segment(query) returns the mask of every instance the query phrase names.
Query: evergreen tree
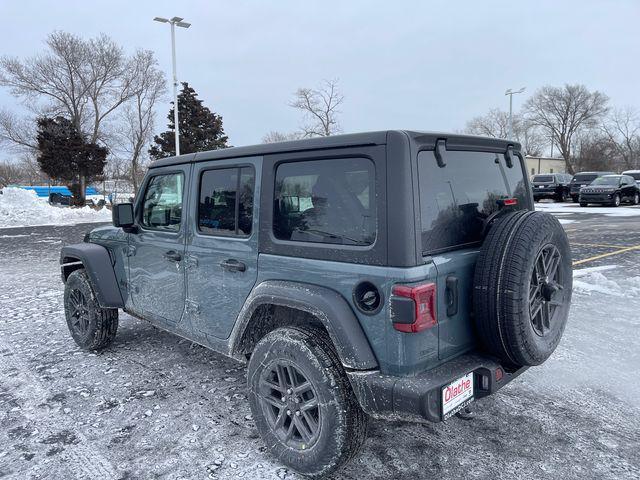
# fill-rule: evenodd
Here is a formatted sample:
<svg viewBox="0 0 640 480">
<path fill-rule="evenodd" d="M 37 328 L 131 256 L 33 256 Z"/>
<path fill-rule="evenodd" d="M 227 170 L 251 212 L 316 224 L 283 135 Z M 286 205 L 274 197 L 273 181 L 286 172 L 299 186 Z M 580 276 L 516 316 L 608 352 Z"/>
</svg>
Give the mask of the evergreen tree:
<svg viewBox="0 0 640 480">
<path fill-rule="evenodd" d="M 182 82 L 182 89 L 178 96 L 178 101 L 180 153 L 183 154 L 216 149 L 227 148 L 228 138 L 223 130 L 222 117 L 212 112 L 202 104 L 202 100 L 198 99 L 195 90 L 186 82 Z M 172 108 L 167 117 L 169 121 L 168 130 L 154 137 L 154 143 L 149 150 L 150 157 L 157 159 L 175 155 L 175 138 L 174 109 Z"/>
<path fill-rule="evenodd" d="M 88 182 L 103 174 L 108 149 L 93 143 L 86 142 L 83 136 L 69 119 L 58 116 L 54 118 L 40 118 L 37 122 L 38 130 L 37 135 L 38 163 L 42 171 L 54 179 L 68 182 L 75 199 L 75 204 L 84 205 L 85 201 L 85 189 Z"/>
</svg>

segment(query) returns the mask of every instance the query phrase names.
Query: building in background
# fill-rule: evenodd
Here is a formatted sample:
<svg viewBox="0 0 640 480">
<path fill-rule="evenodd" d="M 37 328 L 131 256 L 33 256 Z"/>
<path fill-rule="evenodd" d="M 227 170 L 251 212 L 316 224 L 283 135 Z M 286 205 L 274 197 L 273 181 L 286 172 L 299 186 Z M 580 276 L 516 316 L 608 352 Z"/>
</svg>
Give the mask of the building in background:
<svg viewBox="0 0 640 480">
<path fill-rule="evenodd" d="M 566 173 L 566 165 L 564 159 L 560 158 L 526 156 L 525 159 L 528 175 L 554 173 Z"/>
</svg>

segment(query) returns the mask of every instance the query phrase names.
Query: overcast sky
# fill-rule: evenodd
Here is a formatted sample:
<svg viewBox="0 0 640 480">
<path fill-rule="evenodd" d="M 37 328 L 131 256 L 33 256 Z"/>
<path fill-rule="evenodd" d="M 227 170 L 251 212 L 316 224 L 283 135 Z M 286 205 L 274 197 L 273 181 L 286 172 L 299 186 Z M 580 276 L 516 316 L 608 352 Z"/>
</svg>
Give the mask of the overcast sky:
<svg viewBox="0 0 640 480">
<path fill-rule="evenodd" d="M 104 31 L 131 52 L 138 47 L 155 50 L 161 67 L 170 79 L 170 27 L 152 21 L 153 16 L 181 16 L 193 26 L 177 32 L 178 78 L 191 84 L 208 107 L 222 115 L 226 131 L 233 146 L 258 143 L 269 130 L 292 131 L 298 127 L 300 115 L 287 105 L 297 87 L 317 85 L 322 78 L 338 78 L 345 97 L 341 118 L 344 132 L 394 128 L 447 131 L 462 129 L 468 119 L 495 107 L 509 109 L 505 89 L 526 86 L 526 93 L 513 98 L 516 108 L 539 87 L 546 84 L 580 83 L 608 94 L 613 104 L 640 106 L 640 0 L 401 1 L 241 1 L 237 0 L 181 1 L 66 1 L 0 0 L 0 16 L 3 20 L 0 53 L 24 58 L 43 50 L 45 37 L 54 30 L 65 30 L 88 38 Z M 6 89 L 0 89 L 0 106 L 18 109 L 19 104 Z M 157 130 L 164 129 L 170 98 L 159 106 Z"/>
</svg>

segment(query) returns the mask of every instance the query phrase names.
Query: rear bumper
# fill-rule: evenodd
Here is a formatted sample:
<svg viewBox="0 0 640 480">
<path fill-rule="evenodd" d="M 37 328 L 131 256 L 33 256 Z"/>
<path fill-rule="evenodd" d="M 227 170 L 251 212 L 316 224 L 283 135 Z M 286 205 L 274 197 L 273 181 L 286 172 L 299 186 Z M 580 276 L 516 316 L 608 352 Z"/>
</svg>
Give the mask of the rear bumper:
<svg viewBox="0 0 640 480">
<path fill-rule="evenodd" d="M 474 372 L 474 398 L 478 399 L 494 393 L 529 368 L 523 367 L 511 373 L 496 360 L 479 354 L 471 353 L 460 356 L 418 376 L 412 377 L 386 376 L 377 371 L 351 371 L 347 373 L 355 393 L 364 411 L 373 416 L 392 419 L 439 422 L 443 420 L 442 411 L 442 399 L 441 388 L 471 372 Z M 496 380 L 497 370 L 502 370 L 502 379 Z"/>
</svg>

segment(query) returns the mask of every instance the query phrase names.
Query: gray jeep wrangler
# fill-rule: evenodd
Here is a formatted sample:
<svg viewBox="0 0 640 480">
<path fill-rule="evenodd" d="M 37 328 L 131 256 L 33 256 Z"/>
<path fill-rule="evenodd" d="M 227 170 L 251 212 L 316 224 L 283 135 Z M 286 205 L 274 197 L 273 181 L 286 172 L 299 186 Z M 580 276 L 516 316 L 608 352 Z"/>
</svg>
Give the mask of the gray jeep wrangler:
<svg viewBox="0 0 640 480">
<path fill-rule="evenodd" d="M 116 335 L 119 309 L 218 352 L 248 363 L 248 395 L 256 426 L 269 451 L 284 464 L 302 474 L 318 477 L 329 474 L 354 456 L 366 438 L 368 416 L 434 422 L 446 420 L 474 401 L 496 392 L 530 366 L 542 364 L 557 347 L 566 325 L 572 290 L 571 256 L 567 238 L 557 219 L 536 211 L 519 144 L 497 139 L 406 131 L 382 131 L 195 153 L 157 161 L 151 165 L 134 203 L 114 206 L 112 227 L 96 228 L 80 244 L 63 247 L 61 254 L 62 277 L 65 283 L 65 315 L 72 336 L 80 347 L 96 350 L 108 346 Z"/>
</svg>

